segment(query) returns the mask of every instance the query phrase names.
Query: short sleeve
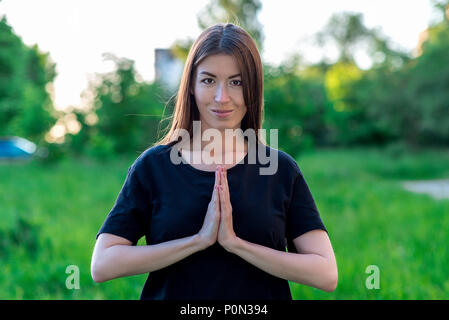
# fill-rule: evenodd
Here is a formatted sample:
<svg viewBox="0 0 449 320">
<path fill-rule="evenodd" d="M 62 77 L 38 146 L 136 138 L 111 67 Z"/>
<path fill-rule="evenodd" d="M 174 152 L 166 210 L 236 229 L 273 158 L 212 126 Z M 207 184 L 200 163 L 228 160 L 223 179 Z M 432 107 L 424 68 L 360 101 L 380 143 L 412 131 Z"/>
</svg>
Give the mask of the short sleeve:
<svg viewBox="0 0 449 320">
<path fill-rule="evenodd" d="M 295 164 L 295 170 L 297 175 L 294 181 L 292 195 L 290 201 L 289 209 L 287 213 L 286 236 L 288 252 L 298 253 L 292 240 L 311 230 L 320 229 L 328 232 L 322 221 L 311 192 L 298 166 Z"/>
<path fill-rule="evenodd" d="M 138 241 L 149 229 L 149 217 L 151 210 L 151 195 L 150 188 L 142 183 L 142 165 L 137 166 L 137 160 L 128 170 L 126 179 L 111 210 L 107 216 L 102 226 L 97 234 L 96 239 L 102 233 L 109 233 L 126 238 L 136 245 Z"/>
</svg>

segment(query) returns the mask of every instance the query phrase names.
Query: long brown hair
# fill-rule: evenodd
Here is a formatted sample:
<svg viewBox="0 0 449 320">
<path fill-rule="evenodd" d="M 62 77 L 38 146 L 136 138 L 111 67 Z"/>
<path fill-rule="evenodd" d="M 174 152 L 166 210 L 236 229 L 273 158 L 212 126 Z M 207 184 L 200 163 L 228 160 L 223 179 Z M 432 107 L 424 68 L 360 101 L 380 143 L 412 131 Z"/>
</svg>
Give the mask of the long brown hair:
<svg viewBox="0 0 449 320">
<path fill-rule="evenodd" d="M 264 101 L 263 96 L 263 70 L 260 56 L 255 42 L 247 32 L 242 28 L 231 23 L 221 23 L 211 26 L 203 31 L 193 44 L 189 52 L 185 65 L 178 92 L 176 97 L 176 101 L 170 129 L 163 138 L 153 145 L 159 145 L 174 144 L 181 137 L 174 137 L 178 129 L 184 129 L 188 131 L 192 139 L 193 135 L 193 121 L 200 120 L 199 112 L 194 97 L 191 93 L 192 79 L 197 67 L 206 57 L 217 54 L 227 54 L 231 56 L 236 60 L 241 72 L 243 87 L 243 95 L 245 103 L 247 107 L 247 111 L 241 123 L 241 128 L 243 132 L 247 129 L 253 129 L 258 140 L 259 140 L 259 130 L 262 126 L 263 118 Z"/>
</svg>

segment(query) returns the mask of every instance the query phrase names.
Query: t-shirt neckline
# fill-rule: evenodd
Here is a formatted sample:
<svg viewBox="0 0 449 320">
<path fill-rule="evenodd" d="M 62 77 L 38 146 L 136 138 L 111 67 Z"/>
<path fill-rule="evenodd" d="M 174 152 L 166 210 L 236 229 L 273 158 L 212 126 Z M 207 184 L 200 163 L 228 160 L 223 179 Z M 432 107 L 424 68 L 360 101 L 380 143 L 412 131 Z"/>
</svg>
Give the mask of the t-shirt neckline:
<svg viewBox="0 0 449 320">
<path fill-rule="evenodd" d="M 182 158 L 180 165 L 184 165 L 186 167 L 190 170 L 201 174 L 210 175 L 215 175 L 215 170 L 213 171 L 207 171 L 198 169 L 194 167 L 183 158 L 179 150 L 180 149 L 177 150 L 178 156 Z M 227 169 L 227 172 L 230 173 L 235 171 L 240 167 L 247 163 L 248 153 L 249 155 L 249 151 L 248 149 L 243 159 L 230 168 Z M 171 146 L 172 149 L 175 146 Z"/>
</svg>

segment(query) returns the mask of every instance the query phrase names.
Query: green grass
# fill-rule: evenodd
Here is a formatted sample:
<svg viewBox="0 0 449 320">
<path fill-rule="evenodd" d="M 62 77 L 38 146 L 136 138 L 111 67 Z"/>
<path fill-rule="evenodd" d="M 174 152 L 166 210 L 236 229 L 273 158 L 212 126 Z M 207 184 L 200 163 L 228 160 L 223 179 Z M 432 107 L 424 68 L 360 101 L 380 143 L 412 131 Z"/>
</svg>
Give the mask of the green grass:
<svg viewBox="0 0 449 320">
<path fill-rule="evenodd" d="M 299 155 L 297 161 L 308 183 L 329 233 L 336 256 L 339 270 L 339 283 L 335 292 L 329 293 L 295 283 L 290 283 L 294 299 L 448 299 L 449 281 L 447 276 L 449 231 L 449 200 L 435 200 L 426 195 L 413 194 L 402 189 L 400 180 L 427 179 L 449 177 L 449 151 L 430 150 L 412 153 L 398 153 L 375 149 L 354 149 L 350 150 L 319 150 Z M 17 165 L 0 164 L 0 257 L 3 268 L 0 274 L 0 299 L 138 299 L 146 277 L 142 275 L 118 279 L 100 284 L 94 283 L 90 275 L 90 261 L 96 234 L 113 204 L 125 178 L 128 167 L 136 157 L 105 162 L 82 160 L 67 160 L 54 165 L 45 165 L 35 162 Z M 80 273 L 80 290 L 66 289 L 66 268 L 69 264 L 78 266 Z M 368 265 L 377 265 L 380 271 L 380 289 L 367 290 L 365 283 L 368 276 L 365 272 Z M 144 244 L 143 238 L 138 244 Z"/>
<path fill-rule="evenodd" d="M 446 274 L 449 257 L 447 246 L 449 242 L 449 200 L 437 201 L 426 195 L 414 194 L 403 190 L 400 184 L 401 180 L 449 178 L 449 152 L 436 150 L 409 154 L 397 155 L 374 149 L 355 149 L 338 151 L 324 150 L 300 156 L 297 160 L 315 198 L 323 220 L 327 226 L 338 264 L 339 282 L 337 289 L 333 293 L 328 293 L 298 284 L 291 284 L 295 299 L 447 299 L 449 295 L 449 280 Z M 380 289 L 367 289 L 365 283 L 370 274 L 364 272 L 369 265 L 377 265 L 380 271 Z"/>
</svg>

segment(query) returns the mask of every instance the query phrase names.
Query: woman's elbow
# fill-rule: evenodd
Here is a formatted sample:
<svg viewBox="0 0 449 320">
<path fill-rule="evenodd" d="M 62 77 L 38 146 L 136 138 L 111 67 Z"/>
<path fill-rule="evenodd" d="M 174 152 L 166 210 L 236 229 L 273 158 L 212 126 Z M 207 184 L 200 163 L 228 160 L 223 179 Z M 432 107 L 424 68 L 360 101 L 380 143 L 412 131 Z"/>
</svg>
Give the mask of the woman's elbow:
<svg viewBox="0 0 449 320">
<path fill-rule="evenodd" d="M 105 282 L 106 280 L 102 274 L 100 270 L 98 270 L 98 268 L 93 265 L 91 267 L 91 275 L 94 282 L 99 283 Z"/>
<path fill-rule="evenodd" d="M 336 281 L 331 282 L 327 287 L 323 288 L 324 291 L 330 293 L 336 290 L 338 282 L 338 280 L 334 280 Z"/>
<path fill-rule="evenodd" d="M 323 286 L 322 290 L 324 290 L 326 292 L 330 293 L 336 290 L 338 283 L 338 274 L 337 270 L 334 270 L 330 275 L 328 279 L 326 284 Z"/>
<path fill-rule="evenodd" d="M 92 271 L 91 274 L 92 278 L 95 283 L 101 283 L 107 281 L 107 279 L 105 278 L 100 274 L 98 272 Z"/>
<path fill-rule="evenodd" d="M 91 275 L 94 282 L 99 283 L 101 283 L 110 280 L 111 278 L 107 276 L 103 267 L 102 267 L 100 262 L 95 260 L 96 261 L 92 261 L 91 268 Z"/>
</svg>

